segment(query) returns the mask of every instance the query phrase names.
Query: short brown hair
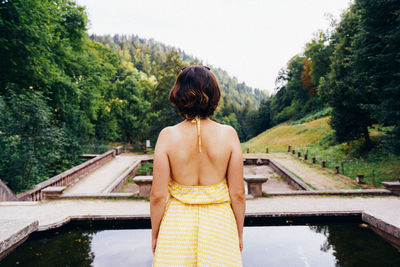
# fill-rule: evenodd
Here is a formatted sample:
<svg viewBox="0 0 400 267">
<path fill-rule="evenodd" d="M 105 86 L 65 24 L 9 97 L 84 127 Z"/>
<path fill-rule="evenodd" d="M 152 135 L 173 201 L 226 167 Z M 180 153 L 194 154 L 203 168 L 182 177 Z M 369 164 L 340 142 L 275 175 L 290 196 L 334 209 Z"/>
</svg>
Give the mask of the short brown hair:
<svg viewBox="0 0 400 267">
<path fill-rule="evenodd" d="M 187 119 L 192 119 L 198 116 L 205 118 L 212 115 L 217 107 L 220 97 L 220 89 L 215 76 L 208 68 L 200 65 L 192 65 L 182 69 L 178 75 L 174 85 L 169 94 L 169 99 L 183 117 Z"/>
</svg>

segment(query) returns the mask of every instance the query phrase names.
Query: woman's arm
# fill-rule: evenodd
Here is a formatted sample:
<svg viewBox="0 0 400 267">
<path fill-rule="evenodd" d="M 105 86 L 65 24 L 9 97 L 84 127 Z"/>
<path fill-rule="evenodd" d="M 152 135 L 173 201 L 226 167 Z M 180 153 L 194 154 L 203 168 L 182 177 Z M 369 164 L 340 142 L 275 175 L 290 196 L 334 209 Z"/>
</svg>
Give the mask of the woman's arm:
<svg viewBox="0 0 400 267">
<path fill-rule="evenodd" d="M 243 229 L 245 214 L 245 192 L 243 176 L 243 163 L 242 152 L 240 142 L 236 132 L 233 128 L 229 128 L 230 136 L 229 141 L 232 142 L 233 146 L 227 170 L 227 175 L 229 191 L 231 199 L 231 204 L 232 208 L 236 221 L 238 230 L 240 251 L 242 251 L 243 247 Z"/>
<path fill-rule="evenodd" d="M 170 176 L 170 167 L 167 153 L 168 135 L 168 131 L 165 127 L 160 133 L 156 144 L 154 153 L 153 174 L 153 178 L 151 191 L 150 196 L 150 211 L 152 231 L 152 248 L 153 254 L 155 251 L 160 224 L 164 213 L 164 212 L 168 195 L 168 183 Z"/>
</svg>

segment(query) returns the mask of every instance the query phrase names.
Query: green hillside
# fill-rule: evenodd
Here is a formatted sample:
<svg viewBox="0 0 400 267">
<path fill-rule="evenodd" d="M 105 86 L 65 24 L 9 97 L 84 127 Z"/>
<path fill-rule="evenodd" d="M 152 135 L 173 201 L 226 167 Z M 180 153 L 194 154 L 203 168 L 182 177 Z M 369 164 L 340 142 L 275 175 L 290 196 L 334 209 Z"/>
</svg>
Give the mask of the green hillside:
<svg viewBox="0 0 400 267">
<path fill-rule="evenodd" d="M 244 153 L 249 147 L 251 153 L 257 153 L 264 152 L 267 146 L 270 152 L 286 152 L 289 144 L 297 151 L 308 154 L 308 158 L 316 157 L 318 163 L 325 159 L 327 163 L 327 167 L 333 170 L 335 166 L 343 166 L 345 175 L 356 179 L 356 174 L 364 174 L 368 184 L 380 185 L 380 181 L 397 180 L 400 176 L 400 156 L 391 153 L 384 150 L 379 144 L 379 139 L 384 135 L 381 131 L 371 128 L 371 139 L 376 144 L 374 148 L 366 154 L 362 152 L 364 143 L 362 139 L 346 143 L 335 143 L 334 136 L 334 132 L 329 124 L 330 117 L 326 116 L 318 119 L 302 123 L 285 122 L 267 130 L 257 136 L 242 144 Z"/>
<path fill-rule="evenodd" d="M 288 122 L 280 124 L 264 132 L 242 144 L 244 148 L 249 148 L 253 152 L 263 152 L 267 146 L 272 151 L 285 151 L 289 145 L 298 148 L 303 148 L 315 143 L 327 136 L 334 133 L 328 124 L 329 117 L 326 117 L 301 124 L 292 125 Z"/>
</svg>

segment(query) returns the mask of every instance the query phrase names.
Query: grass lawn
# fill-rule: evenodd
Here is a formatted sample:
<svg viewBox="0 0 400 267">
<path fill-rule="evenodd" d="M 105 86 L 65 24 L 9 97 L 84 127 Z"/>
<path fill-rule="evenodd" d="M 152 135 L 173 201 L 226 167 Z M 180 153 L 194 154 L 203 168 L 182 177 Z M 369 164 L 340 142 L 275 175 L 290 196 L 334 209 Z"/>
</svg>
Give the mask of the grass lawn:
<svg viewBox="0 0 400 267">
<path fill-rule="evenodd" d="M 317 163 L 325 160 L 328 168 L 333 170 L 335 166 L 340 166 L 340 174 L 344 169 L 344 175 L 351 177 L 355 179 L 357 174 L 363 174 L 367 184 L 372 184 L 376 186 L 380 186 L 382 181 L 390 181 L 397 180 L 400 176 L 400 156 L 389 153 L 382 152 L 377 148 L 372 149 L 368 154 L 360 155 L 359 151 L 362 144 L 362 140 L 357 140 L 350 143 L 335 144 L 334 140 L 334 132 L 329 125 L 329 116 L 302 123 L 287 122 L 278 125 L 266 131 L 242 144 L 242 149 L 244 153 L 249 147 L 251 153 L 264 152 L 267 146 L 270 152 L 286 152 L 289 144 L 294 149 L 301 152 L 302 154 L 307 153 L 310 161 L 312 157 L 316 157 Z M 382 132 L 371 128 L 371 137 L 373 141 L 378 139 Z"/>
</svg>

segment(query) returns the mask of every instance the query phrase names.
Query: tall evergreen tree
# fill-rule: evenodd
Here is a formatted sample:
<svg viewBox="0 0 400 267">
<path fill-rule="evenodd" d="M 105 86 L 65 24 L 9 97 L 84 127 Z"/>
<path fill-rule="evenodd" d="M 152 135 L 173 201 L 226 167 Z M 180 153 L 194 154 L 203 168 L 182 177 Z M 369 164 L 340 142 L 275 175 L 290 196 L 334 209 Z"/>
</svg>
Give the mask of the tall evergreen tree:
<svg viewBox="0 0 400 267">
<path fill-rule="evenodd" d="M 359 32 L 354 38 L 354 47 L 352 51 L 354 55 L 352 58 L 356 75 L 355 80 L 364 90 L 367 97 L 365 106 L 369 107 L 375 119 L 382 125 L 395 127 L 390 132 L 397 140 L 397 144 L 400 145 L 400 116 L 400 14 L 400 1 L 392 0 L 356 0 L 353 8 L 356 10 L 359 17 Z"/>
<path fill-rule="evenodd" d="M 371 143 L 368 128 L 374 122 L 371 111 L 368 105 L 369 104 L 370 92 L 367 91 L 363 83 L 359 83 L 357 68 L 354 61 L 354 38 L 360 31 L 359 26 L 360 16 L 356 9 L 353 5 L 349 10 L 344 13 L 333 37 L 335 48 L 334 56 L 332 58 L 331 72 L 329 75 L 329 81 L 325 88 L 330 106 L 333 108 L 332 117 L 330 123 L 336 134 L 336 138 L 338 142 L 348 141 L 364 137 L 368 147 Z"/>
</svg>

